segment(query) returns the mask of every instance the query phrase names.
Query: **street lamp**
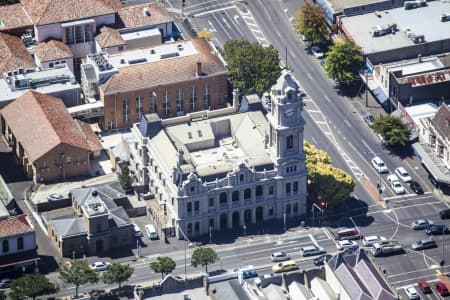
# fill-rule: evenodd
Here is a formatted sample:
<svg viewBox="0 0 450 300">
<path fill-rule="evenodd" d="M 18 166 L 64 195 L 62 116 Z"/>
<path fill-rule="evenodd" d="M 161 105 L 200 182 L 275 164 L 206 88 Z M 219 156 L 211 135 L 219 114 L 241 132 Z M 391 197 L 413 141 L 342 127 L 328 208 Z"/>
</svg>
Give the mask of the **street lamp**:
<svg viewBox="0 0 450 300">
<path fill-rule="evenodd" d="M 246 226 L 244 223 L 243 227 L 244 237 L 246 236 Z"/>
<path fill-rule="evenodd" d="M 318 209 L 321 213 L 323 217 L 323 209 L 319 207 L 316 203 L 313 203 L 312 205 L 313 221 L 313 227 L 315 224 L 315 212 L 314 210 L 315 208 Z"/>
<path fill-rule="evenodd" d="M 190 246 L 188 247 L 192 246 L 192 244 L 186 236 L 182 229 L 181 228 L 179 222 L 178 224 L 178 228 L 179 230 L 183 236 L 185 242 L 184 245 L 184 278 L 186 282 L 187 276 L 187 247 Z"/>
<path fill-rule="evenodd" d="M 75 261 L 75 250 L 72 251 L 73 257 L 73 261 Z"/>
</svg>

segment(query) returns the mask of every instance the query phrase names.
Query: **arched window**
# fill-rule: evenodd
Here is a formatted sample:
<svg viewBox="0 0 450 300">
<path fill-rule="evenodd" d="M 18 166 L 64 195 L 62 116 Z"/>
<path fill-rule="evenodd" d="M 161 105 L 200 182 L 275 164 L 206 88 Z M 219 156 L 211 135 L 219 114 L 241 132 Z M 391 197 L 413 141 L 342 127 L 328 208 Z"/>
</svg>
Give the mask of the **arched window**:
<svg viewBox="0 0 450 300">
<path fill-rule="evenodd" d="M 244 199 L 250 199 L 251 197 L 251 190 L 252 189 L 248 188 L 244 190 Z"/>
<path fill-rule="evenodd" d="M 293 135 L 290 135 L 286 137 L 286 148 L 289 149 L 293 149 L 294 145 L 294 139 Z"/>
<path fill-rule="evenodd" d="M 233 203 L 235 201 L 239 201 L 239 191 L 233 191 L 232 195 L 232 199 Z"/>
</svg>

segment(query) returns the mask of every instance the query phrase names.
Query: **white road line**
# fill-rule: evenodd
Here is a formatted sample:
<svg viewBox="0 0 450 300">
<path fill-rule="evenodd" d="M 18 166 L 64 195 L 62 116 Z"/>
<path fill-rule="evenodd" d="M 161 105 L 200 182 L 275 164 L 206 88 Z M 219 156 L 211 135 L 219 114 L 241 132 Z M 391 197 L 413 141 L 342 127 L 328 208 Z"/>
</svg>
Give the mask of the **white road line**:
<svg viewBox="0 0 450 300">
<path fill-rule="evenodd" d="M 314 144 L 315 142 L 316 146 L 318 143 L 314 137 L 311 137 L 311 138 Z"/>
<path fill-rule="evenodd" d="M 306 72 L 306 75 L 312 80 L 313 79 L 312 75 L 308 72 Z"/>
<path fill-rule="evenodd" d="M 329 97 L 325 95 L 324 98 L 329 102 L 331 102 L 331 99 Z"/>
<path fill-rule="evenodd" d="M 195 7 L 209 3 L 215 3 L 215 4 L 217 3 L 216 0 L 213 0 L 209 1 L 202 1 L 199 3 L 188 6 L 185 7 L 186 10 L 190 10 L 188 9 Z M 221 5 L 233 3 L 236 1 L 229 1 L 231 2 L 222 3 L 218 3 L 218 5 Z"/>
<path fill-rule="evenodd" d="M 295 53 L 290 49 L 289 48 L 289 53 L 290 53 L 292 57 L 296 57 Z"/>
<path fill-rule="evenodd" d="M 317 110 L 315 110 L 307 109 L 308 112 L 313 113 L 321 113 L 321 111 Z"/>
<path fill-rule="evenodd" d="M 317 242 L 313 236 L 314 235 L 310 234 L 308 235 L 311 240 L 312 241 L 314 245 L 318 247 L 319 246 Z"/>
<path fill-rule="evenodd" d="M 226 26 L 231 30 L 232 29 L 230 25 L 223 16 L 222 18 L 223 24 L 224 22 Z"/>
<path fill-rule="evenodd" d="M 351 128 L 352 127 L 350 123 L 345 119 L 344 121 L 347 125 L 347 126 Z"/>
<path fill-rule="evenodd" d="M 210 20 L 208 20 L 208 24 L 210 25 L 211 29 L 210 31 L 213 32 L 217 32 L 217 31 L 214 26 Z"/>
<path fill-rule="evenodd" d="M 289 20 L 289 22 L 292 22 L 294 18 L 295 17 L 290 17 Z"/>
<path fill-rule="evenodd" d="M 228 36 L 229 39 L 233 39 L 232 38 L 228 32 L 221 23 L 215 15 L 212 15 L 212 16 L 219 26 L 223 29 L 224 33 Z"/>
<path fill-rule="evenodd" d="M 412 278 L 404 279 L 406 280 L 401 280 L 393 282 L 390 282 L 394 285 L 398 283 L 410 281 L 414 281 L 415 282 L 419 279 L 421 279 L 431 277 L 435 277 L 437 276 L 435 273 L 434 275 L 430 275 L 420 276 Z"/>
<path fill-rule="evenodd" d="M 218 9 L 207 11 L 193 15 L 194 17 L 198 17 L 219 12 L 230 9 L 234 9 L 236 7 L 234 6 L 228 6 L 230 7 L 226 7 Z"/>
<path fill-rule="evenodd" d="M 327 123 L 322 121 L 315 121 L 316 124 L 325 125 L 327 125 Z"/>
<path fill-rule="evenodd" d="M 267 10 L 265 5 L 263 4 L 261 0 L 258 0 L 258 1 L 268 17 L 270 21 L 272 21 L 272 17 L 271 16 Z"/>
<path fill-rule="evenodd" d="M 417 200 L 421 199 L 432 198 L 433 196 L 432 192 L 425 192 L 422 196 L 418 196 L 415 194 L 409 194 L 401 196 L 386 197 L 383 199 L 391 200 L 389 199 L 394 199 L 404 197 L 409 197 L 403 201 L 412 200 Z M 399 202 L 401 201 L 396 201 L 396 203 Z M 418 197 L 413 197 L 413 196 L 417 196 Z"/>
<path fill-rule="evenodd" d="M 362 140 L 363 145 L 367 148 L 372 155 L 376 155 L 375 154 L 371 148 L 372 147 L 368 147 L 370 146 L 364 141 L 366 140 Z"/>
</svg>

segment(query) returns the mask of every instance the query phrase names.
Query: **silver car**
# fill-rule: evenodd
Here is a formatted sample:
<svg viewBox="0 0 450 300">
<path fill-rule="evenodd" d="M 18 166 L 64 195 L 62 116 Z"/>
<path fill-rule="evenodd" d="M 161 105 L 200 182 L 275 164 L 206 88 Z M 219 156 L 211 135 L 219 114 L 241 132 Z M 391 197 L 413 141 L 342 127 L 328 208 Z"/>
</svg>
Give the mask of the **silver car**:
<svg viewBox="0 0 450 300">
<path fill-rule="evenodd" d="M 271 258 L 272 262 L 278 262 L 288 260 L 290 260 L 290 256 L 286 253 L 281 251 L 282 252 L 278 252 L 272 253 Z"/>
<path fill-rule="evenodd" d="M 419 230 L 426 229 L 435 224 L 434 223 L 434 222 L 430 220 L 420 219 L 411 223 L 411 228 L 415 230 Z"/>
</svg>

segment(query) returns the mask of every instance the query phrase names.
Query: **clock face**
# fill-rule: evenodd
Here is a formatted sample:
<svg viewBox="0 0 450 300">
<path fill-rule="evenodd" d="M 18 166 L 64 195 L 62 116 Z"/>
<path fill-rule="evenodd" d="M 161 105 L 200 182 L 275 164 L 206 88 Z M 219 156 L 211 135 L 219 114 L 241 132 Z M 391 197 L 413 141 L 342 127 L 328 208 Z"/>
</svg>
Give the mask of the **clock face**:
<svg viewBox="0 0 450 300">
<path fill-rule="evenodd" d="M 285 112 L 285 116 L 288 118 L 292 118 L 295 114 L 295 112 L 293 108 L 288 108 L 290 109 L 286 109 Z"/>
</svg>

